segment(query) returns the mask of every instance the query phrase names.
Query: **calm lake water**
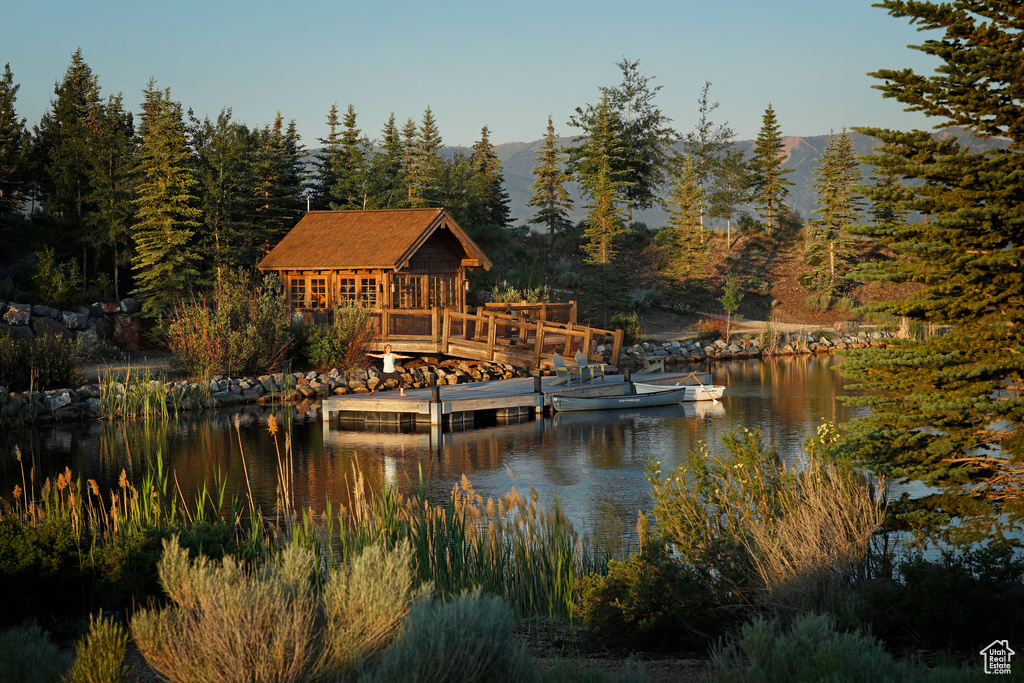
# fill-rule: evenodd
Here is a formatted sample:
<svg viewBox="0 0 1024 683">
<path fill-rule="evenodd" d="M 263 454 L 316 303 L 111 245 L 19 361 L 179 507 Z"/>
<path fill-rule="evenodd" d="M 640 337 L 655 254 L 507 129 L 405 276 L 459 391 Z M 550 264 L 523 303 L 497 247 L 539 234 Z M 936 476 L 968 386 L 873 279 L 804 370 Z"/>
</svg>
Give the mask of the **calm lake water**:
<svg viewBox="0 0 1024 683">
<path fill-rule="evenodd" d="M 229 495 L 245 496 L 247 468 L 255 501 L 266 511 L 273 510 L 277 481 L 277 450 L 289 436 L 294 454 L 296 503 L 321 511 L 327 499 L 345 504 L 358 469 L 369 488 L 389 484 L 405 491 L 416 487 L 422 470 L 430 496 L 441 501 L 464 474 L 483 498 L 503 496 L 513 486 L 525 493 L 533 485 L 545 507 L 551 507 L 557 498 L 576 529 L 596 540 L 613 544 L 633 541 L 637 512 L 653 507 L 644 471 L 649 458 L 660 461 L 665 469 L 675 466 L 701 441 L 718 450 L 723 436 L 736 429 L 760 429 L 786 460 L 800 459 L 802 442 L 824 419 L 841 423 L 857 414 L 839 399 L 845 392 L 837 367 L 840 357 L 820 356 L 725 362 L 713 366 L 715 383 L 728 387 L 719 405 L 705 403 L 631 411 L 560 414 L 519 424 L 484 427 L 461 432 L 429 432 L 386 433 L 354 430 L 308 418 L 293 407 L 254 407 L 165 421 L 137 421 L 126 424 L 79 423 L 0 433 L 0 494 L 9 500 L 14 486 L 21 483 L 21 467 L 12 454 L 16 444 L 22 452 L 26 479 L 34 465 L 37 482 L 70 466 L 73 476 L 96 479 L 105 492 L 115 487 L 122 469 L 136 485 L 160 453 L 165 469 L 173 472 L 186 499 L 193 499 L 197 489 L 221 476 L 228 484 Z M 266 427 L 271 412 L 283 423 L 276 444 Z"/>
</svg>

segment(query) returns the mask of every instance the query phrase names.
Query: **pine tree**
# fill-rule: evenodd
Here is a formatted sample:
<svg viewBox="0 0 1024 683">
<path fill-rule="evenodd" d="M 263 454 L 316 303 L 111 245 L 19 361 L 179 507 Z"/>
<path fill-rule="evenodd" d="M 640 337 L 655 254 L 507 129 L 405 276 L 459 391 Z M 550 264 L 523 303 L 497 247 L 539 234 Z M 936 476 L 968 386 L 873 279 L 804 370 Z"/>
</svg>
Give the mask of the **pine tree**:
<svg viewBox="0 0 1024 683">
<path fill-rule="evenodd" d="M 861 276 L 921 285 L 916 294 L 877 307 L 925 323 L 952 325 L 951 333 L 920 343 L 909 342 L 857 354 L 843 363 L 843 373 L 878 391 L 855 401 L 871 408 L 870 416 L 854 421 L 843 448 L 874 470 L 897 480 L 914 479 L 930 486 L 921 497 L 900 500 L 894 507 L 896 523 L 917 533 L 919 538 L 972 542 L 1019 533 L 1024 512 L 1024 321 L 1024 152 L 1024 106 L 1019 95 L 1024 82 L 1020 66 L 1024 35 L 1019 31 L 1024 15 L 1018 2 L 944 3 L 882 1 L 893 17 L 903 17 L 942 34 L 914 47 L 942 61 L 933 75 L 924 76 L 907 69 L 874 72 L 884 96 L 979 136 L 1001 136 L 1009 141 L 1009 147 L 977 152 L 955 139 L 938 139 L 924 131 L 902 132 L 875 128 L 857 129 L 882 141 L 880 153 L 865 160 L 906 180 L 905 189 L 890 197 L 891 187 L 864 190 L 870 200 L 894 200 L 897 216 L 914 211 L 919 218 L 871 223 L 857 230 L 902 255 Z"/>
<path fill-rule="evenodd" d="M 254 203 L 251 168 L 253 154 L 252 133 L 245 125 L 232 119 L 232 109 L 224 108 L 214 122 L 207 118 L 201 123 L 195 121 L 191 133 L 195 154 L 202 223 L 199 233 L 198 245 L 205 267 L 211 270 L 217 283 L 232 269 L 252 264 L 244 262 L 246 238 Z"/>
<path fill-rule="evenodd" d="M 0 227 L 7 225 L 8 221 L 13 222 L 15 213 L 23 208 L 28 188 L 28 157 L 30 138 L 23 119 L 19 120 L 16 114 L 15 103 L 20 85 L 14 83 L 9 64 L 7 64 L 0 82 Z"/>
<path fill-rule="evenodd" d="M 427 106 L 417 130 L 412 155 L 410 170 L 410 184 L 412 191 L 410 199 L 411 206 L 415 207 L 438 206 L 436 177 L 441 169 L 440 150 L 444 144 L 430 106 Z"/>
<path fill-rule="evenodd" d="M 366 141 L 357 125 L 357 116 L 354 108 L 350 103 L 343 121 L 344 128 L 336 158 L 334 183 L 330 189 L 330 205 L 333 210 L 362 209 L 366 206 L 367 180 L 366 161 L 368 154 Z"/>
<path fill-rule="evenodd" d="M 669 237 L 670 255 L 669 275 L 684 278 L 689 277 L 696 262 L 696 256 L 704 242 L 701 221 L 706 209 L 706 196 L 701 183 L 698 162 L 687 154 L 677 159 L 675 166 L 677 170 L 670 194 L 664 205 L 669 215 L 667 230 Z"/>
<path fill-rule="evenodd" d="M 312 207 L 319 210 L 330 209 L 331 200 L 331 192 L 339 180 L 340 167 L 342 155 L 342 138 L 337 103 L 331 106 L 326 118 L 329 132 L 327 137 L 318 139 L 322 146 L 314 156 L 314 175 L 310 190 Z"/>
<path fill-rule="evenodd" d="M 742 149 L 731 149 L 722 155 L 718 170 L 718 178 L 710 199 L 709 217 L 726 220 L 726 246 L 731 249 L 733 240 L 731 235 L 732 217 L 736 212 L 736 208 L 751 201 L 753 180 L 750 166 L 747 162 Z"/>
<path fill-rule="evenodd" d="M 612 107 L 607 91 L 603 94 L 599 104 L 585 113 L 578 110 L 578 125 L 588 134 L 572 148 L 571 159 L 580 186 L 587 201 L 587 226 L 583 234 L 588 241 L 583 247 L 588 255 L 588 262 L 598 264 L 610 264 L 616 255 L 614 246 L 616 238 L 625 232 L 622 213 L 622 199 L 626 182 L 622 180 L 622 137 L 619 128 L 620 121 Z"/>
<path fill-rule="evenodd" d="M 501 163 L 490 140 L 490 132 L 486 124 L 481 131 L 481 139 L 473 145 L 473 152 L 469 160 L 472 175 L 469 184 L 469 214 L 467 218 L 468 224 L 477 228 L 486 227 L 506 228 L 510 220 L 509 197 L 504 187 L 504 178 Z"/>
<path fill-rule="evenodd" d="M 639 60 L 631 61 L 624 58 L 616 63 L 622 74 L 622 84 L 608 90 L 611 106 L 619 120 L 621 154 L 614 169 L 622 182 L 622 195 L 627 207 L 628 220 L 631 225 L 633 208 L 642 209 L 650 208 L 655 202 L 658 192 L 664 182 L 669 161 L 668 152 L 677 135 L 670 125 L 671 121 L 653 101 L 662 86 L 651 87 L 652 78 L 639 72 Z"/>
<path fill-rule="evenodd" d="M 818 218 L 809 222 L 810 229 L 806 256 L 811 269 L 811 288 L 823 297 L 823 308 L 827 308 L 832 298 L 842 294 L 850 288 L 847 273 L 854 264 L 855 254 L 848 230 L 856 223 L 859 216 L 860 196 L 856 189 L 861 179 L 860 169 L 855 154 L 852 141 L 844 129 L 840 135 L 830 134 L 828 143 L 820 159 L 814 175 L 815 181 L 809 185 L 818 191 Z"/>
<path fill-rule="evenodd" d="M 51 102 L 51 110 L 42 117 L 35 136 L 36 158 L 43 160 L 46 165 L 43 179 L 45 196 L 43 210 L 45 221 L 53 230 L 53 240 L 62 245 L 80 247 L 83 251 L 83 285 L 87 280 L 87 241 L 84 216 L 89 211 L 86 204 L 90 191 L 88 173 L 92 143 L 91 138 L 101 104 L 98 80 L 84 59 L 79 47 L 72 55 L 71 62 L 62 81 L 55 86 L 56 99 Z"/>
<path fill-rule="evenodd" d="M 789 192 L 788 187 L 794 184 L 785 178 L 786 174 L 791 173 L 793 169 L 783 170 L 783 143 L 781 130 L 778 124 L 773 107 L 769 104 L 762 118 L 762 126 L 757 137 L 751 166 L 753 171 L 754 187 L 753 195 L 755 204 L 767 222 L 769 235 L 773 234 L 774 229 L 784 212 L 785 207 L 783 203 Z"/>
<path fill-rule="evenodd" d="M 103 258 L 111 274 L 115 298 L 120 298 L 120 269 L 131 264 L 131 228 L 135 220 L 135 172 L 138 143 L 136 136 L 133 115 L 124 109 L 121 95 L 110 96 L 95 117 L 95 127 L 91 140 L 92 148 L 87 172 L 89 191 L 87 199 L 91 210 L 83 216 L 86 227 L 86 240 L 96 255 Z"/>
<path fill-rule="evenodd" d="M 400 208 L 408 206 L 408 195 L 403 168 L 403 159 L 404 147 L 401 135 L 397 127 L 394 113 L 391 113 L 382 130 L 379 150 L 371 156 L 372 161 L 368 170 L 368 196 L 367 209 Z"/>
<path fill-rule="evenodd" d="M 191 153 L 187 143 L 181 105 L 171 100 L 169 89 L 158 90 L 151 79 L 144 94 L 139 132 L 140 136 L 136 213 L 136 222 L 132 228 L 135 245 L 134 267 L 136 288 L 134 293 L 141 301 L 144 314 L 151 317 L 161 317 L 168 313 L 173 303 L 198 278 L 197 259 L 192 238 L 201 217 L 194 192 L 197 184 L 192 168 Z"/>
<path fill-rule="evenodd" d="M 703 197 L 700 207 L 699 226 L 702 233 L 705 229 L 705 215 L 711 206 L 711 198 L 717 187 L 726 181 L 723 174 L 725 157 L 734 140 L 734 133 L 727 123 L 716 125 L 711 121 L 710 116 L 720 105 L 709 101 L 710 82 L 705 82 L 698 100 L 699 110 L 699 118 L 695 129 L 684 138 L 683 149 L 693 165 L 692 169 Z"/>
<path fill-rule="evenodd" d="M 537 163 L 531 172 L 535 177 L 532 187 L 534 191 L 528 205 L 537 209 L 536 215 L 528 221 L 532 224 L 547 226 L 551 244 L 554 245 L 556 234 L 572 226 L 569 215 L 573 208 L 573 200 L 564 185 L 571 179 L 564 169 L 567 156 L 562 152 L 558 137 L 555 132 L 552 119 L 549 114 L 547 129 L 541 146 L 534 158 Z"/>
<path fill-rule="evenodd" d="M 414 120 L 410 117 L 402 127 L 401 134 L 403 146 L 402 163 L 402 168 L 407 194 L 407 206 L 411 207 L 415 205 L 414 202 L 418 201 L 420 188 L 416 178 L 417 150 L 419 146 L 419 131 Z"/>
<path fill-rule="evenodd" d="M 300 219 L 305 208 L 303 200 L 302 163 L 300 156 L 299 140 L 294 121 L 290 121 L 286 129 L 282 115 L 278 113 L 273 124 L 263 128 L 256 135 L 253 177 L 254 212 L 251 219 L 252 229 L 242 252 L 241 260 L 245 266 L 255 265 Z"/>
</svg>

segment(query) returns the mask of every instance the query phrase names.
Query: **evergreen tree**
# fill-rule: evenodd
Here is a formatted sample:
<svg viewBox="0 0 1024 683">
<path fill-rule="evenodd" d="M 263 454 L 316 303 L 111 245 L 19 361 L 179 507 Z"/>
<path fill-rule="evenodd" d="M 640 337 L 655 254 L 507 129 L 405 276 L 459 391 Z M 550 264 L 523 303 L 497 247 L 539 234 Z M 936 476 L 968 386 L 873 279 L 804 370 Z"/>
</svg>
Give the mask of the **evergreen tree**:
<svg viewBox="0 0 1024 683">
<path fill-rule="evenodd" d="M 665 207 L 669 215 L 667 230 L 669 236 L 670 256 L 669 274 L 678 277 L 688 278 L 696 262 L 696 255 L 704 243 L 701 222 L 706 206 L 706 197 L 701 182 L 698 162 L 687 154 L 677 158 L 675 166 L 677 171 L 669 197 L 665 202 Z"/>
<path fill-rule="evenodd" d="M 273 124 L 265 127 L 257 133 L 255 144 L 255 160 L 253 164 L 253 192 L 255 203 L 250 234 L 242 251 L 241 261 L 247 266 L 255 265 L 298 221 L 304 212 L 301 151 L 294 121 L 290 121 L 286 129 L 282 115 L 278 113 Z"/>
<path fill-rule="evenodd" d="M 169 89 L 158 90 L 151 79 L 144 94 L 139 132 L 140 136 L 136 211 L 136 222 L 132 228 L 135 245 L 134 267 L 136 288 L 134 293 L 141 301 L 144 314 L 151 317 L 161 317 L 168 313 L 173 303 L 198 276 L 197 259 L 192 240 L 201 216 L 194 193 L 197 183 L 193 173 L 191 154 L 187 143 L 181 105 L 171 100 Z"/>
<path fill-rule="evenodd" d="M 214 122 L 207 118 L 202 122 L 195 121 L 191 131 L 192 143 L 196 157 L 196 167 L 202 222 L 199 232 L 198 247 L 206 268 L 211 269 L 216 282 L 220 283 L 227 271 L 253 263 L 244 261 L 249 222 L 253 214 L 252 163 L 252 133 L 245 125 L 232 119 L 232 109 L 224 108 Z"/>
<path fill-rule="evenodd" d="M 894 507 L 896 523 L 917 533 L 919 538 L 972 542 L 1019 533 L 1024 512 L 1024 409 L 1024 271 L 1024 107 L 1020 95 L 1024 82 L 1020 66 L 1024 43 L 1020 28 L 1024 15 L 1018 2 L 944 3 L 885 0 L 881 4 L 893 17 L 905 17 L 941 35 L 914 47 L 942 61 L 934 74 L 925 76 L 908 69 L 877 71 L 882 93 L 939 120 L 939 125 L 956 124 L 979 136 L 1001 136 L 1009 141 L 1009 148 L 975 152 L 955 139 L 937 139 L 925 131 L 902 132 L 875 128 L 857 129 L 882 141 L 883 147 L 867 161 L 906 180 L 906 187 L 890 197 L 891 187 L 864 190 L 871 201 L 894 200 L 897 216 L 914 211 L 921 219 L 875 222 L 857 230 L 903 255 L 858 275 L 875 279 L 917 283 L 922 287 L 913 295 L 878 307 L 922 322 L 952 325 L 952 332 L 921 343 L 904 343 L 857 354 L 843 363 L 843 373 L 878 391 L 855 401 L 871 407 L 871 414 L 854 422 L 843 447 L 871 468 L 897 480 L 914 479 L 930 487 L 920 498 L 899 500 Z"/>
<path fill-rule="evenodd" d="M 419 147 L 419 131 L 414 120 L 410 116 L 401 129 L 401 137 L 403 146 L 402 159 L 402 171 L 407 197 L 406 205 L 410 207 L 415 206 L 419 200 L 421 187 L 417 177 L 417 154 Z"/>
<path fill-rule="evenodd" d="M 504 180 L 501 163 L 498 158 L 494 147 L 490 141 L 490 132 L 486 124 L 481 131 L 481 139 L 473 145 L 473 152 L 469 162 L 472 173 L 469 188 L 470 199 L 467 220 L 468 224 L 479 228 L 484 226 L 502 228 L 508 227 L 510 219 L 509 196 L 504 187 Z"/>
<path fill-rule="evenodd" d="M 344 120 L 344 130 L 341 136 L 335 168 L 335 181 L 330 190 L 330 205 L 333 210 L 362 209 L 366 205 L 367 179 L 366 161 L 368 154 L 367 143 L 357 125 L 357 117 L 354 107 L 349 104 Z"/>
<path fill-rule="evenodd" d="M 624 58 L 616 63 L 622 74 L 622 82 L 617 86 L 608 90 L 611 105 L 619 121 L 621 154 L 615 170 L 623 184 L 622 196 L 627 206 L 628 221 L 631 225 L 633 208 L 644 209 L 651 207 L 654 203 L 660 188 L 664 182 L 669 159 L 668 152 L 676 136 L 670 125 L 671 121 L 653 101 L 661 86 L 651 87 L 650 83 L 655 79 L 639 72 L 639 61 L 630 61 Z"/>
<path fill-rule="evenodd" d="M 437 180 L 437 175 L 442 171 L 440 153 L 443 143 L 437 124 L 429 105 L 425 111 L 418 129 L 413 156 L 410 185 L 414 187 L 411 203 L 412 207 L 439 206 Z"/>
<path fill-rule="evenodd" d="M 342 156 L 342 135 L 340 131 L 341 122 L 338 116 L 338 108 L 335 102 L 328 113 L 326 119 L 329 131 L 327 138 L 318 138 L 322 146 L 315 155 L 313 164 L 315 169 L 311 190 L 311 203 L 313 208 L 320 210 L 329 209 L 332 200 L 331 191 L 339 181 L 340 167 Z"/>
<path fill-rule="evenodd" d="M 30 137 L 25 125 L 25 120 L 17 118 L 15 104 L 20 85 L 14 83 L 9 64 L 7 64 L 0 82 L 0 228 L 15 220 L 13 215 L 24 207 L 28 186 L 28 157 Z"/>
<path fill-rule="evenodd" d="M 726 248 L 731 248 L 733 240 L 731 235 L 732 217 L 736 212 L 736 208 L 751 201 L 753 180 L 750 166 L 747 162 L 742 149 L 732 149 L 725 152 L 720 159 L 717 182 L 710 199 L 709 216 L 725 220 L 726 226 Z"/>
<path fill-rule="evenodd" d="M 778 124 L 773 107 L 769 104 L 762 118 L 762 126 L 757 137 L 752 162 L 754 191 L 753 196 L 756 207 L 760 209 L 762 215 L 767 221 L 769 235 L 771 235 L 780 218 L 785 212 L 784 201 L 793 183 L 785 178 L 786 174 L 791 173 L 793 169 L 783 170 L 783 142 L 781 130 Z"/>
<path fill-rule="evenodd" d="M 588 263 L 610 264 L 616 255 L 614 245 L 616 238 L 625 232 L 621 203 L 626 182 L 622 180 L 622 137 L 619 127 L 620 121 L 612 106 L 607 90 L 603 95 L 599 104 L 585 113 L 579 110 L 578 125 L 588 134 L 572 148 L 571 159 L 580 187 L 587 200 L 587 225 L 584 235 L 588 241 L 583 247 L 588 255 Z"/>
<path fill-rule="evenodd" d="M 534 191 L 528 205 L 537 209 L 536 215 L 528 221 L 532 224 L 547 226 L 551 244 L 554 245 L 556 234 L 572 226 L 569 215 L 573 208 L 573 200 L 564 185 L 571 179 L 564 169 L 567 156 L 562 152 L 558 137 L 555 132 L 552 119 L 549 114 L 547 129 L 541 146 L 534 158 L 537 163 L 531 172 L 535 177 L 532 187 Z"/>
<path fill-rule="evenodd" d="M 844 128 L 840 135 L 830 134 L 828 143 L 815 170 L 815 181 L 809 185 L 818 191 L 818 218 L 809 222 L 810 229 L 806 255 L 810 267 L 810 287 L 828 301 L 848 290 L 847 273 L 854 264 L 855 252 L 848 232 L 859 217 L 860 196 L 856 189 L 862 177 L 851 139 Z"/>
<path fill-rule="evenodd" d="M 407 191 L 403 169 L 403 158 L 404 148 L 401 135 L 397 127 L 394 113 L 391 113 L 383 129 L 378 151 L 371 156 L 372 161 L 368 170 L 368 196 L 367 209 L 400 208 L 407 206 Z"/>
<path fill-rule="evenodd" d="M 700 207 L 699 226 L 702 233 L 705 228 L 705 215 L 710 207 L 711 198 L 717 187 L 725 183 L 723 162 L 734 140 L 734 133 L 727 123 L 716 125 L 712 122 L 710 116 L 719 106 L 718 102 L 710 103 L 709 98 L 710 82 L 705 82 L 698 101 L 699 109 L 699 118 L 695 129 L 684 138 L 683 149 L 693 166 L 691 170 L 695 175 L 699 189 L 703 197 Z"/>
<path fill-rule="evenodd" d="M 449 159 L 438 158 L 433 165 L 431 180 L 431 206 L 444 207 L 460 225 L 474 228 L 478 225 L 471 222 L 471 212 L 477 211 L 478 203 L 472 192 L 474 180 L 474 172 L 471 159 L 461 152 L 457 152 Z"/>
<path fill-rule="evenodd" d="M 86 227 L 85 238 L 95 255 L 102 258 L 112 277 L 114 296 L 120 300 L 120 269 L 131 264 L 131 251 L 132 226 L 135 221 L 135 172 L 138 141 L 136 136 L 133 115 L 125 111 L 120 94 L 109 98 L 95 116 L 95 126 L 91 140 L 92 147 L 87 172 L 89 194 L 87 198 L 91 210 L 83 216 Z"/>
<path fill-rule="evenodd" d="M 83 251 L 83 285 L 87 280 L 87 244 L 85 216 L 88 210 L 86 204 L 90 191 L 88 173 L 92 143 L 91 138 L 101 103 L 98 79 L 85 61 L 80 47 L 72 55 L 71 62 L 62 81 L 56 84 L 50 111 L 43 116 L 36 132 L 34 144 L 39 146 L 35 156 L 46 164 L 43 179 L 45 195 L 43 209 L 45 221 L 53 230 L 52 239 L 62 245 L 80 247 Z"/>
</svg>

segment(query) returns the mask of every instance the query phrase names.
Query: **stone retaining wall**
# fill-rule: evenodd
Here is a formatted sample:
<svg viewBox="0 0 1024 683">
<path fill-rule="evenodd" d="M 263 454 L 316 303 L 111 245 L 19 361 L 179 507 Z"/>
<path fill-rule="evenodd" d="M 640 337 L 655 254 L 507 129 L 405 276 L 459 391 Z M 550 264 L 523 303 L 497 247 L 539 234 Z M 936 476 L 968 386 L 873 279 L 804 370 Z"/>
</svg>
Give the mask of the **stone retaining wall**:
<svg viewBox="0 0 1024 683">
<path fill-rule="evenodd" d="M 97 342 L 101 339 L 114 343 L 123 350 L 134 350 L 138 345 L 142 322 L 139 314 L 140 306 L 134 298 L 127 298 L 118 303 L 98 303 L 82 307 L 75 311 L 64 311 L 41 305 L 32 305 L 14 302 L 0 302 L 0 324 L 18 337 L 29 340 L 38 335 L 55 334 L 77 341 L 83 354 L 88 355 L 94 352 Z"/>
</svg>

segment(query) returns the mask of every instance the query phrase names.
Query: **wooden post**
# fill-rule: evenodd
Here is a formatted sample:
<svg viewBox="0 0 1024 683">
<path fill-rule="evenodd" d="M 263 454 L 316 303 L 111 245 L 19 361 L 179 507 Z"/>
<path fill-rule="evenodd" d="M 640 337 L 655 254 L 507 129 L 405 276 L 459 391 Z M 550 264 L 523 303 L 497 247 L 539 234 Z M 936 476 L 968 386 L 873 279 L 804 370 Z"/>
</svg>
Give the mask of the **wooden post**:
<svg viewBox="0 0 1024 683">
<path fill-rule="evenodd" d="M 543 321 L 539 321 L 537 324 L 536 338 L 534 344 L 534 365 L 540 372 L 541 363 L 541 359 L 543 351 L 543 342 L 545 329 L 545 325 Z"/>
<path fill-rule="evenodd" d="M 589 330 L 584 333 L 582 344 L 582 353 L 586 358 L 588 362 L 590 361 L 592 340 L 592 334 Z"/>
<path fill-rule="evenodd" d="M 494 362 L 494 351 L 497 328 L 493 314 L 489 318 L 487 345 L 487 356 L 489 361 Z"/>
<path fill-rule="evenodd" d="M 448 349 L 450 336 L 451 320 L 451 314 L 450 309 L 446 308 L 445 307 L 442 330 L 442 336 L 440 344 L 441 348 L 440 353 L 448 353 Z"/>
<path fill-rule="evenodd" d="M 573 355 L 570 353 L 572 344 L 574 323 L 570 322 L 565 326 L 565 342 L 562 355 L 567 358 Z"/>
<path fill-rule="evenodd" d="M 442 309 L 438 306 L 434 306 L 432 310 L 431 319 L 431 341 L 436 350 L 440 342 L 442 319 Z"/>
<path fill-rule="evenodd" d="M 574 300 L 570 302 L 569 324 L 577 324 L 577 302 Z"/>
<path fill-rule="evenodd" d="M 548 320 L 548 307 L 546 302 L 542 302 L 540 312 L 540 319 L 546 321 Z"/>
<path fill-rule="evenodd" d="M 624 331 L 621 329 L 617 329 L 613 335 L 613 346 L 611 360 L 613 365 L 618 365 L 621 353 L 623 340 Z"/>
<path fill-rule="evenodd" d="M 390 310 L 384 307 L 381 311 L 381 334 L 383 342 L 387 342 L 390 332 Z"/>
</svg>

